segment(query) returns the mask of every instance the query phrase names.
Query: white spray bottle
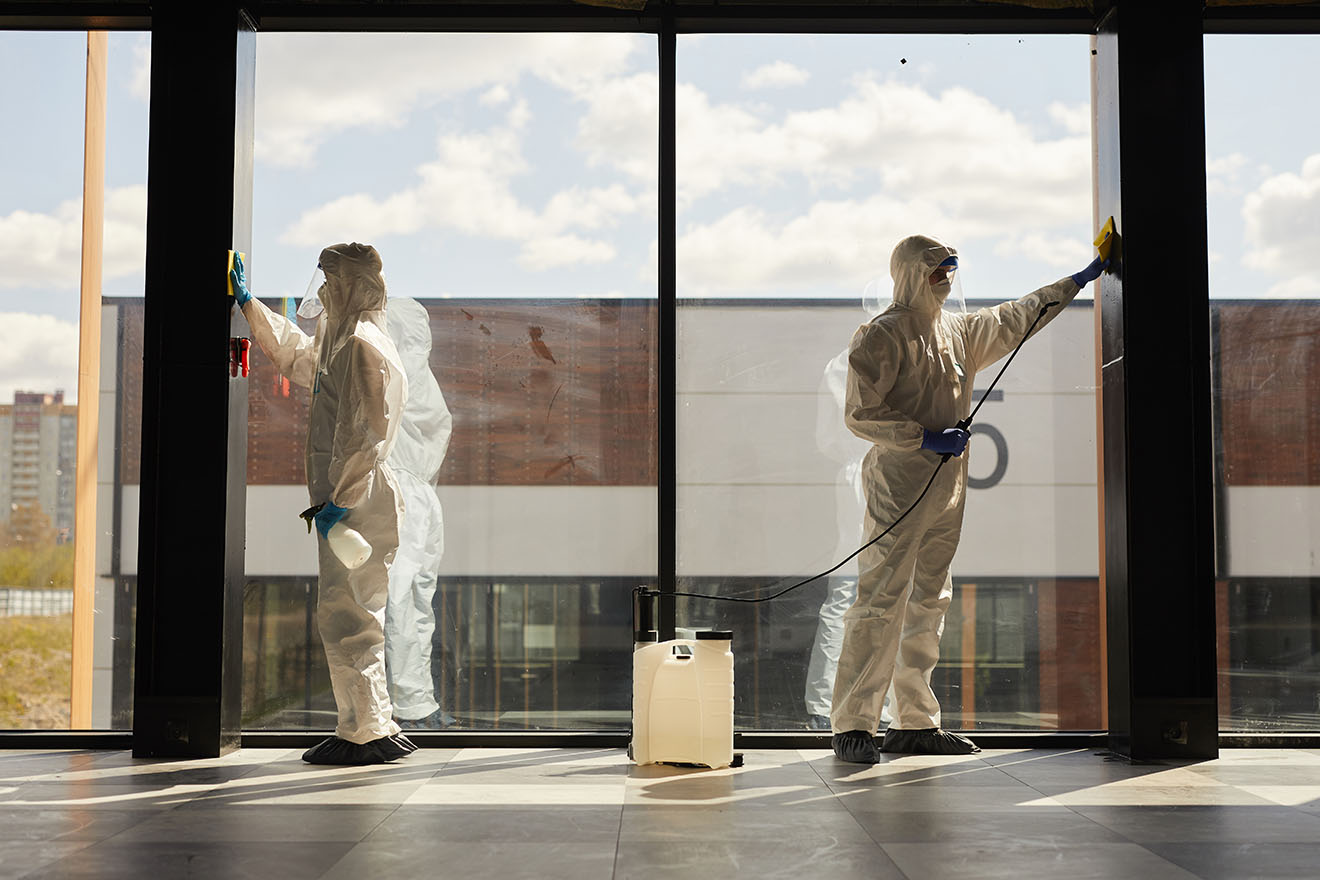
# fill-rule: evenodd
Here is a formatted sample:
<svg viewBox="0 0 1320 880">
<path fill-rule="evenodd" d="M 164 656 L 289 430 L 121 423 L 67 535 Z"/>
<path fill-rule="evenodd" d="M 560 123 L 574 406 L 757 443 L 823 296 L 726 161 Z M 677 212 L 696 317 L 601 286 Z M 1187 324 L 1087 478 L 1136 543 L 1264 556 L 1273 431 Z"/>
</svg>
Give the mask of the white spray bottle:
<svg viewBox="0 0 1320 880">
<path fill-rule="evenodd" d="M 359 532 L 348 527 L 342 521 L 334 524 L 327 533 L 327 542 L 331 550 L 343 565 L 350 570 L 358 568 L 368 560 L 372 553 L 372 547 Z M 321 504 L 309 508 L 301 513 L 300 517 L 306 521 L 310 533 L 316 515 L 325 505 Z"/>
</svg>

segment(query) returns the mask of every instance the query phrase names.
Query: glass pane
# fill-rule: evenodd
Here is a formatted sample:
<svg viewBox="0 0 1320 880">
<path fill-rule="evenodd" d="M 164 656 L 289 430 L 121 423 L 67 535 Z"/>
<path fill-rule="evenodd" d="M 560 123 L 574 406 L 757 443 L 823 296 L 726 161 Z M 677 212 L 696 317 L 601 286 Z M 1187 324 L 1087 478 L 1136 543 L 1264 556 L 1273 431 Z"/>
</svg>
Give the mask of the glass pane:
<svg viewBox="0 0 1320 880">
<path fill-rule="evenodd" d="M 262 35 L 258 37 L 254 243 L 249 262 L 252 292 L 276 312 L 293 315 L 325 245 L 369 241 L 380 253 L 391 304 L 408 297 L 421 306 L 406 323 L 431 350 L 408 375 L 410 401 L 428 401 L 437 420 L 441 396 L 453 425 L 423 425 L 408 407 L 390 465 L 406 502 L 385 615 L 385 651 L 395 715 L 406 728 L 626 728 L 630 720 L 631 589 L 656 577 L 655 229 L 657 79 L 654 40 L 626 35 Z M 303 456 L 311 394 L 254 350 L 251 380 L 244 723 L 253 728 L 332 728 L 336 706 L 317 619 L 317 545 L 296 515 L 309 504 Z M 308 334 L 316 323 L 296 318 Z"/>
<path fill-rule="evenodd" d="M 1298 83 L 1320 72 L 1314 53 L 1315 37 L 1261 36 L 1215 36 L 1205 40 L 1208 215 L 1215 434 L 1218 575 L 1217 596 L 1220 727 L 1231 731 L 1314 731 L 1320 728 L 1320 541 L 1320 358 L 1320 273 L 1313 259 L 1320 246 L 1320 161 L 1320 122 L 1310 114 L 1279 113 L 1279 103 L 1261 96 L 1290 94 Z"/>
<path fill-rule="evenodd" d="M 103 304 L 85 314 L 81 308 L 85 124 L 89 34 L 0 32 L 0 105 L 7 120 L 22 120 L 22 135 L 0 143 L 0 258 L 6 267 L 0 280 L 5 352 L 0 369 L 0 728 L 124 729 L 131 726 L 139 407 L 141 375 L 140 318 L 144 274 L 149 37 L 143 34 L 108 34 L 103 122 L 93 115 L 93 132 L 104 131 L 104 188 L 91 191 L 103 204 L 101 286 L 90 293 Z M 99 344 L 99 358 L 86 372 L 99 381 L 99 394 L 79 396 L 80 321 Z M 75 604 L 75 555 L 87 552 L 90 581 Z M 79 425 L 95 439 L 96 453 L 78 464 Z M 80 535 L 76 521 L 79 508 L 94 520 L 95 529 Z M 87 629 L 88 641 L 74 644 L 75 619 Z M 95 486 L 95 493 L 75 494 L 75 485 Z"/>
<path fill-rule="evenodd" d="M 1089 50 L 1085 37 L 950 37 L 906 36 L 710 36 L 681 38 L 678 57 L 679 567 L 684 589 L 703 594 L 761 597 L 830 568 L 862 545 L 864 457 L 872 445 L 844 425 L 849 339 L 891 297 L 890 254 L 901 238 L 919 232 L 953 243 L 969 312 L 1030 293 L 1080 270 L 1092 258 Z M 959 548 L 952 567 L 954 590 L 931 683 L 946 728 L 1093 729 L 1103 727 L 1096 478 L 1093 314 L 1088 289 L 1020 354 L 977 416 L 970 441 L 969 492 Z M 844 613 L 854 602 L 858 567 L 855 561 L 776 600 L 754 606 L 687 598 L 679 603 L 679 626 L 734 630 L 737 723 L 744 728 L 789 729 L 828 723 Z M 976 373 L 973 398 L 987 390 L 1003 360 Z M 937 455 L 914 465 L 928 475 Z"/>
</svg>

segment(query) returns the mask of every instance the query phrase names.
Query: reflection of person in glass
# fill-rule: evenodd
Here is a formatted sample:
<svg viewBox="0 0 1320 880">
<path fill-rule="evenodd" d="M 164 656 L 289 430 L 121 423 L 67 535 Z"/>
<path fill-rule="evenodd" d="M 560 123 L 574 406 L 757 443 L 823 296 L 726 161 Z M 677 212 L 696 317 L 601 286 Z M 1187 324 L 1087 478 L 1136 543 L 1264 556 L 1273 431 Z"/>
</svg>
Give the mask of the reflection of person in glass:
<svg viewBox="0 0 1320 880">
<path fill-rule="evenodd" d="M 891 531 L 859 556 L 858 599 L 845 615 L 844 634 L 832 703 L 833 750 L 840 759 L 861 763 L 876 763 L 881 701 L 893 682 L 894 720 L 884 735 L 883 751 L 958 754 L 980 751 L 970 740 L 940 729 L 940 706 L 929 682 L 938 659 L 945 614 L 953 595 L 950 567 L 959 542 L 967 484 L 966 431 L 956 425 L 971 412 L 974 373 L 1012 352 L 1047 303 L 1056 303 L 1036 325 L 1037 330 L 1059 313 L 1103 268 L 1099 259 L 1080 272 L 1013 301 L 967 314 L 954 277 L 959 262 L 954 249 L 927 236 L 910 236 L 899 243 L 890 258 L 894 302 L 856 332 L 849 348 L 845 422 L 854 434 L 871 443 L 862 470 L 868 540 L 880 535 L 912 506 L 944 456 L 950 456 L 921 502 Z"/>
<path fill-rule="evenodd" d="M 387 458 L 405 505 L 399 524 L 399 547 L 389 571 L 389 593 L 385 621 L 385 650 L 390 692 L 396 720 L 405 728 L 443 728 L 451 721 L 436 701 L 432 670 L 432 638 L 436 624 L 433 602 L 437 587 L 438 567 L 445 548 L 442 511 L 435 484 L 451 438 L 453 420 L 429 362 L 432 340 L 429 312 L 414 299 L 391 296 L 386 305 L 387 326 L 407 375 L 408 395 L 393 449 Z"/>
<path fill-rule="evenodd" d="M 307 762 L 327 764 L 371 764 L 397 759 L 415 750 L 394 721 L 387 684 L 384 627 L 390 568 L 397 546 L 401 500 L 388 459 L 407 397 L 405 371 L 385 326 L 386 293 L 379 255 L 370 245 L 336 244 L 321 251 L 317 273 L 299 310 L 300 316 L 317 319 L 316 335 L 309 337 L 291 320 L 274 312 L 248 294 L 242 261 L 236 257 L 231 279 L 254 340 L 282 374 L 312 391 L 305 456 L 306 479 L 317 527 L 319 576 L 317 618 L 338 710 L 336 734 L 304 753 Z M 371 551 L 365 562 L 350 569 L 334 552 L 329 537 L 340 522 L 364 537 Z"/>
<path fill-rule="evenodd" d="M 848 353 L 845 349 L 826 364 L 819 387 L 816 438 L 818 449 L 838 466 L 835 482 L 835 519 L 839 537 L 833 559 L 842 559 L 855 552 L 861 541 L 860 523 L 864 506 L 861 493 L 860 468 L 869 444 L 849 432 L 844 425 L 844 411 Z M 857 563 L 853 559 L 827 578 L 827 594 L 819 609 L 818 624 L 808 664 L 804 699 L 809 729 L 830 729 L 830 708 L 843 632 L 843 616 L 856 599 Z"/>
</svg>

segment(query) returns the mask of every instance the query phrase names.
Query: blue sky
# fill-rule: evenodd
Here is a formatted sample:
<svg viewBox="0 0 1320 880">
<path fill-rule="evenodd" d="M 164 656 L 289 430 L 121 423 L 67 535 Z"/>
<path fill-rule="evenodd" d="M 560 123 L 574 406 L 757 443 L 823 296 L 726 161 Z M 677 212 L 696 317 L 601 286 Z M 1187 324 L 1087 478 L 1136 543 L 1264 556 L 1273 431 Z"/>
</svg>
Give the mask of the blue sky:
<svg viewBox="0 0 1320 880">
<path fill-rule="evenodd" d="M 918 230 L 947 238 L 964 256 L 963 286 L 969 298 L 1007 298 L 1077 270 L 1090 256 L 1089 53 L 1085 36 L 716 36 L 679 38 L 679 296 L 858 297 L 869 280 L 886 276 L 889 250 L 901 235 Z M 302 295 L 322 245 L 346 239 L 370 241 L 381 250 L 392 292 L 415 296 L 654 296 L 656 41 L 624 35 L 263 35 L 258 38 L 258 96 L 252 287 L 260 295 Z M 1309 263 L 1320 247 L 1320 121 L 1297 103 L 1320 64 L 1307 57 L 1308 37 L 1210 37 L 1205 41 L 1212 293 L 1219 296 L 1315 296 L 1320 279 Z M 0 143 L 0 300 L 9 342 L 0 358 L 0 401 L 18 388 L 73 390 L 76 375 L 78 254 L 85 34 L 0 33 L 0 106 L 26 133 Z M 143 33 L 110 35 L 105 293 L 140 296 L 144 239 L 149 40 Z"/>
</svg>

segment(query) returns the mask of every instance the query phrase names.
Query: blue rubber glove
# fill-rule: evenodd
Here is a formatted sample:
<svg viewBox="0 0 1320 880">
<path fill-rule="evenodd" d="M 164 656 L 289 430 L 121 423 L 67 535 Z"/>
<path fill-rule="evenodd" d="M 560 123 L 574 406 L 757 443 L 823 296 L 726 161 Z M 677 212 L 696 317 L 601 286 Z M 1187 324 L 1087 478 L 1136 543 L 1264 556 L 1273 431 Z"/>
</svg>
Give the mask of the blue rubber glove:
<svg viewBox="0 0 1320 880">
<path fill-rule="evenodd" d="M 235 302 L 241 307 L 252 298 L 247 288 L 244 268 L 241 257 L 235 252 L 233 267 L 230 271 L 230 278 L 233 286 Z"/>
<path fill-rule="evenodd" d="M 348 509 L 336 505 L 328 501 L 314 517 L 315 526 L 322 537 L 328 537 L 328 531 L 348 513 Z"/>
<path fill-rule="evenodd" d="M 940 454 L 961 455 L 965 448 L 970 437 L 970 431 L 958 428 L 950 428 L 940 431 L 932 431 L 923 429 L 923 438 L 921 448 L 929 450 Z"/>
<path fill-rule="evenodd" d="M 1103 260 L 1098 256 L 1084 269 L 1070 277 L 1080 287 L 1084 287 L 1099 277 L 1104 270 L 1109 267 L 1109 260 Z"/>
</svg>

